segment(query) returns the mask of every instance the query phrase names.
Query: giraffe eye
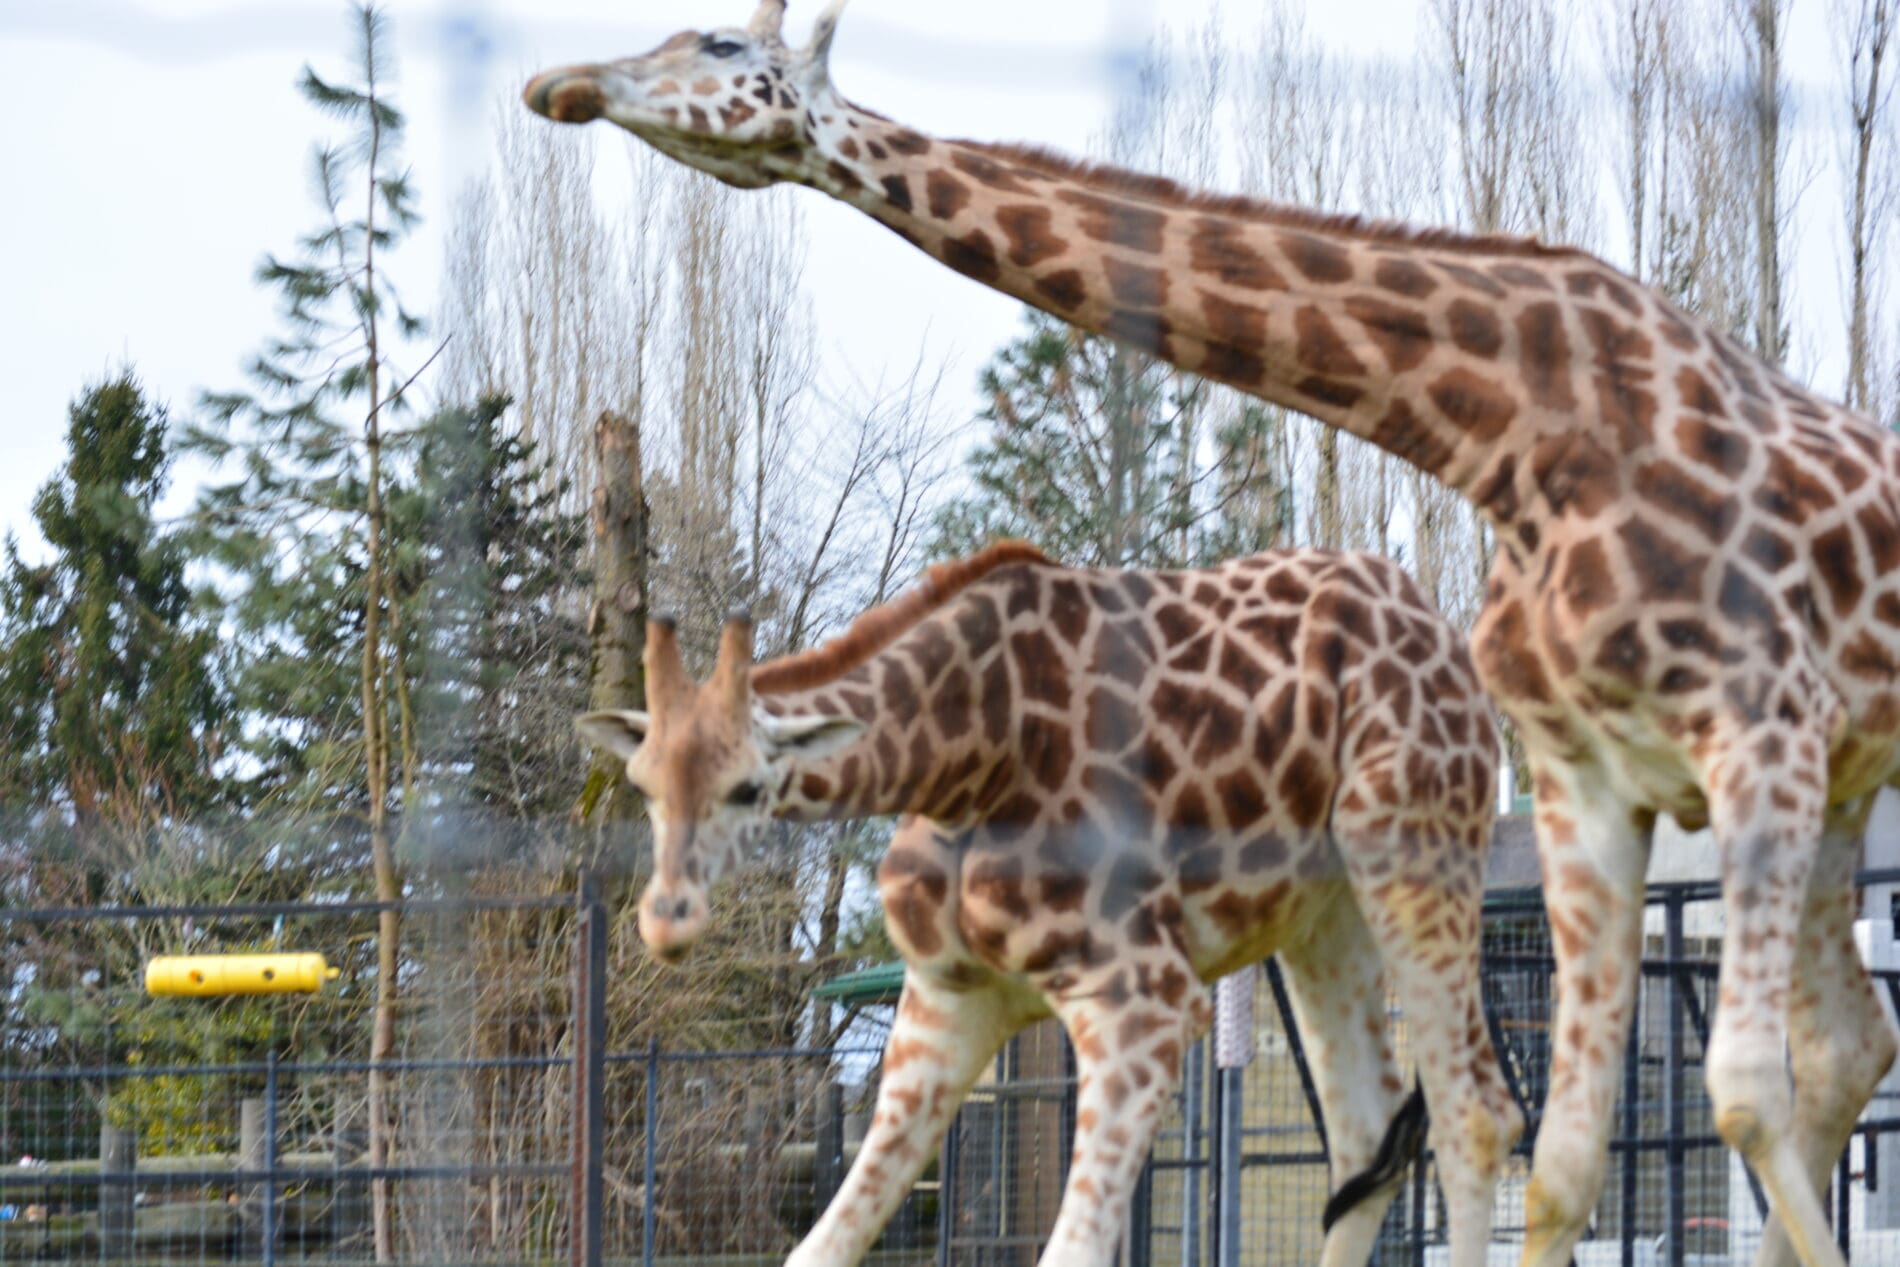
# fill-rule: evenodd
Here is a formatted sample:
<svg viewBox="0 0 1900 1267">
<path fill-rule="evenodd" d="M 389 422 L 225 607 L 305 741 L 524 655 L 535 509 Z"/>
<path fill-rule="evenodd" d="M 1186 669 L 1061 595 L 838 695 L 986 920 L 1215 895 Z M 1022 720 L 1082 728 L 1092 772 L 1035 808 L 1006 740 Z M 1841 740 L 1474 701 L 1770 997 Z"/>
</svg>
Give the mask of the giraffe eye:
<svg viewBox="0 0 1900 1267">
<path fill-rule="evenodd" d="M 709 38 L 702 46 L 703 51 L 710 56 L 723 59 L 733 57 L 743 51 L 744 46 L 736 41 L 720 38 Z"/>
<path fill-rule="evenodd" d="M 757 804 L 763 793 L 762 785 L 756 781 L 748 781 L 737 786 L 728 793 L 727 800 L 729 804 L 738 807 L 750 807 Z"/>
</svg>

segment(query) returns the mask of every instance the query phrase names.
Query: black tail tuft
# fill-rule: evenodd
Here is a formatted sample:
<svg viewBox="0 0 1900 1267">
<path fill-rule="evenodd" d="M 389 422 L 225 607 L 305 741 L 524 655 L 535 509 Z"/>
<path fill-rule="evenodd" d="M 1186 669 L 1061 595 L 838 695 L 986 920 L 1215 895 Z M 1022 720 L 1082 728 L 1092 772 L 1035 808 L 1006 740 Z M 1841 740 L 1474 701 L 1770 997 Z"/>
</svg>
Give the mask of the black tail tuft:
<svg viewBox="0 0 1900 1267">
<path fill-rule="evenodd" d="M 1421 1154 L 1429 1126 L 1429 1113 L 1422 1087 L 1416 1084 L 1413 1091 L 1392 1121 L 1371 1164 L 1363 1171 L 1347 1179 L 1328 1201 L 1323 1214 L 1323 1229 L 1327 1231 L 1357 1205 L 1400 1179 L 1405 1168 Z"/>
</svg>

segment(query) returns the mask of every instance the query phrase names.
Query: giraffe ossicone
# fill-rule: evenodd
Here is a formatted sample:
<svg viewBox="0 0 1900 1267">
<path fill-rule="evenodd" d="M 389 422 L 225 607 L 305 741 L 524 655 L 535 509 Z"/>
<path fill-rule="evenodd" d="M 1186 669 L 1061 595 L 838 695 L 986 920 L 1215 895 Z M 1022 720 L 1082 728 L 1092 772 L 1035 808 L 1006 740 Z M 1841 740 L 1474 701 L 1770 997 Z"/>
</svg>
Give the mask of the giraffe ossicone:
<svg viewBox="0 0 1900 1267">
<path fill-rule="evenodd" d="M 755 666 L 749 621 L 728 621 L 708 681 L 691 680 L 672 627 L 652 626 L 646 650 L 649 711 L 586 714 L 581 733 L 619 756 L 650 804 L 656 855 L 638 926 L 654 952 L 676 958 L 708 927 L 712 885 L 745 857 L 771 821 L 903 816 L 877 875 L 889 931 L 907 964 L 904 992 L 886 1049 L 872 1127 L 844 1186 L 792 1261 L 802 1267 L 858 1262 L 904 1196 L 969 1087 L 1007 1036 L 1038 1016 L 1057 1015 L 1073 1038 L 1080 1074 L 1072 1170 L 1044 1263 L 1111 1264 L 1134 1185 L 1189 1048 L 1211 1020 L 1205 980 L 1280 954 L 1323 1104 L 1335 1196 L 1326 1210 L 1326 1267 L 1362 1267 L 1422 1124 L 1387 1034 L 1388 983 L 1400 994 L 1447 1200 L 1455 1267 L 1482 1267 L 1497 1173 L 1522 1127 L 1482 1019 L 1477 970 L 1483 863 L 1492 825 L 1498 737 L 1462 642 L 1396 566 L 1368 556 L 1292 550 L 1184 573 L 1061 568 L 1019 543 L 931 569 L 917 589 L 862 616 L 841 639 L 804 654 Z"/>
<path fill-rule="evenodd" d="M 955 271 L 1062 318 L 1365 439 L 1461 492 L 1494 527 L 1496 551 L 1473 641 L 1478 672 L 1521 736 L 1533 778 L 1539 851 L 1559 973 L 1551 1074 L 1526 1203 L 1525 1267 L 1566 1265 L 1597 1203 L 1641 967 L 1643 883 L 1656 814 L 1711 828 L 1720 850 L 1726 920 L 1719 997 L 1705 1068 L 1717 1129 L 1758 1174 L 1773 1212 L 1758 1262 L 1841 1267 L 1822 1201 L 1831 1168 L 1900 1045 L 1853 943 L 1853 877 L 1873 793 L 1900 780 L 1900 437 L 1816 395 L 1668 299 L 1584 252 L 1517 239 L 1409 229 L 1187 189 L 1167 180 L 1012 146 L 930 137 L 849 103 L 793 53 L 760 48 L 752 80 L 712 74 L 718 50 L 693 33 L 640 58 L 573 68 L 529 85 L 529 105 L 558 118 L 557 101 L 598 93 L 599 111 L 676 158 L 738 185 L 799 182 L 852 205 Z"/>
</svg>

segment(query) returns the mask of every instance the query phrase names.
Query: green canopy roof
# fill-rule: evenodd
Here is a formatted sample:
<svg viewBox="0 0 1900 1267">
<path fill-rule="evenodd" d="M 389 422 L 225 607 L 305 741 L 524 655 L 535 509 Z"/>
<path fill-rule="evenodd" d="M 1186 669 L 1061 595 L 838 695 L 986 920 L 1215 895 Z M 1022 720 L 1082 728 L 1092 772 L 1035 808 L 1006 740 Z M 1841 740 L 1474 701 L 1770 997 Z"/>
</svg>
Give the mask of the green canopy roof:
<svg viewBox="0 0 1900 1267">
<path fill-rule="evenodd" d="M 902 962 L 893 962 L 841 975 L 825 982 L 812 991 L 812 998 L 852 1006 L 864 1006 L 897 1002 L 900 995 L 906 967 Z"/>
</svg>

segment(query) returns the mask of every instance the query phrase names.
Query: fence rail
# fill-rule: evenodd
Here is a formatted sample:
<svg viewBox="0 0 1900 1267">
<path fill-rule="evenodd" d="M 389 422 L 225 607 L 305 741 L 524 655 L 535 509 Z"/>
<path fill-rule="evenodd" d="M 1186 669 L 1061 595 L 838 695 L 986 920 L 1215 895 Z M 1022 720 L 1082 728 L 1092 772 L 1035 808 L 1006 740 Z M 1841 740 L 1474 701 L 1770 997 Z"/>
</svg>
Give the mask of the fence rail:
<svg viewBox="0 0 1900 1267">
<path fill-rule="evenodd" d="M 369 1230 L 377 1201 L 399 1230 L 397 1261 L 419 1264 L 777 1262 L 841 1184 L 872 1103 L 879 1045 L 860 1036 L 823 1048 L 775 1045 L 716 1051 L 610 1047 L 606 988 L 613 913 L 590 877 L 570 895 L 397 904 L 406 926 L 404 1049 L 382 1061 L 346 1049 L 368 1014 L 368 988 L 290 1004 L 147 1001 L 132 970 L 49 962 L 43 947 L 10 937 L 0 1047 L 0 1156 L 34 1155 L 0 1169 L 0 1261 L 355 1263 L 375 1260 Z M 1720 915 L 1710 885 L 1657 885 L 1604 1202 L 1578 1260 L 1585 1267 L 1707 1267 L 1752 1256 L 1764 1210 L 1759 1190 L 1715 1137 L 1699 1072 L 1712 1012 Z M 1316 1259 L 1327 1187 L 1325 1124 L 1285 987 L 1271 968 L 1258 979 L 1258 1059 L 1246 1069 L 1214 1069 L 1209 1045 L 1198 1046 L 1142 1183 L 1126 1240 L 1130 1266 L 1226 1267 Z M 1060 1033 L 1043 1026 L 1011 1040 L 878 1247 L 878 1261 L 996 1266 L 1032 1263 L 1053 1220 L 1074 1125 L 1074 1064 Z M 1504 1185 L 1496 1220 L 1499 1257 L 1523 1231 L 1522 1186 L 1545 1086 L 1554 963 L 1534 890 L 1487 902 L 1484 993 L 1487 1023 L 1531 1125 Z M 1829 1197 L 1842 1245 L 1855 1260 L 1900 1265 L 1900 1197 L 1881 1184 L 1900 1162 L 1900 1095 L 1890 1088 L 1856 1130 Z M 258 921 L 301 921 L 366 951 L 365 930 L 389 903 L 0 912 L 0 929 L 206 921 L 240 942 Z M 520 981 L 499 1009 L 467 975 L 468 920 L 477 912 L 523 918 L 533 944 L 554 947 L 565 974 Z M 1377 1245 L 1380 1267 L 1437 1267 L 1445 1237 L 1429 1153 L 1413 1168 Z M 393 1086 L 392 1154 L 369 1164 L 364 1085 L 373 1073 Z M 230 1059 L 165 1060 L 229 1029 Z M 1886 955 L 1874 975 L 1900 1009 L 1900 957 Z M 58 1003 L 35 990 L 54 975 L 76 983 Z M 1868 885 L 1900 885 L 1893 870 L 1863 876 Z"/>
</svg>

